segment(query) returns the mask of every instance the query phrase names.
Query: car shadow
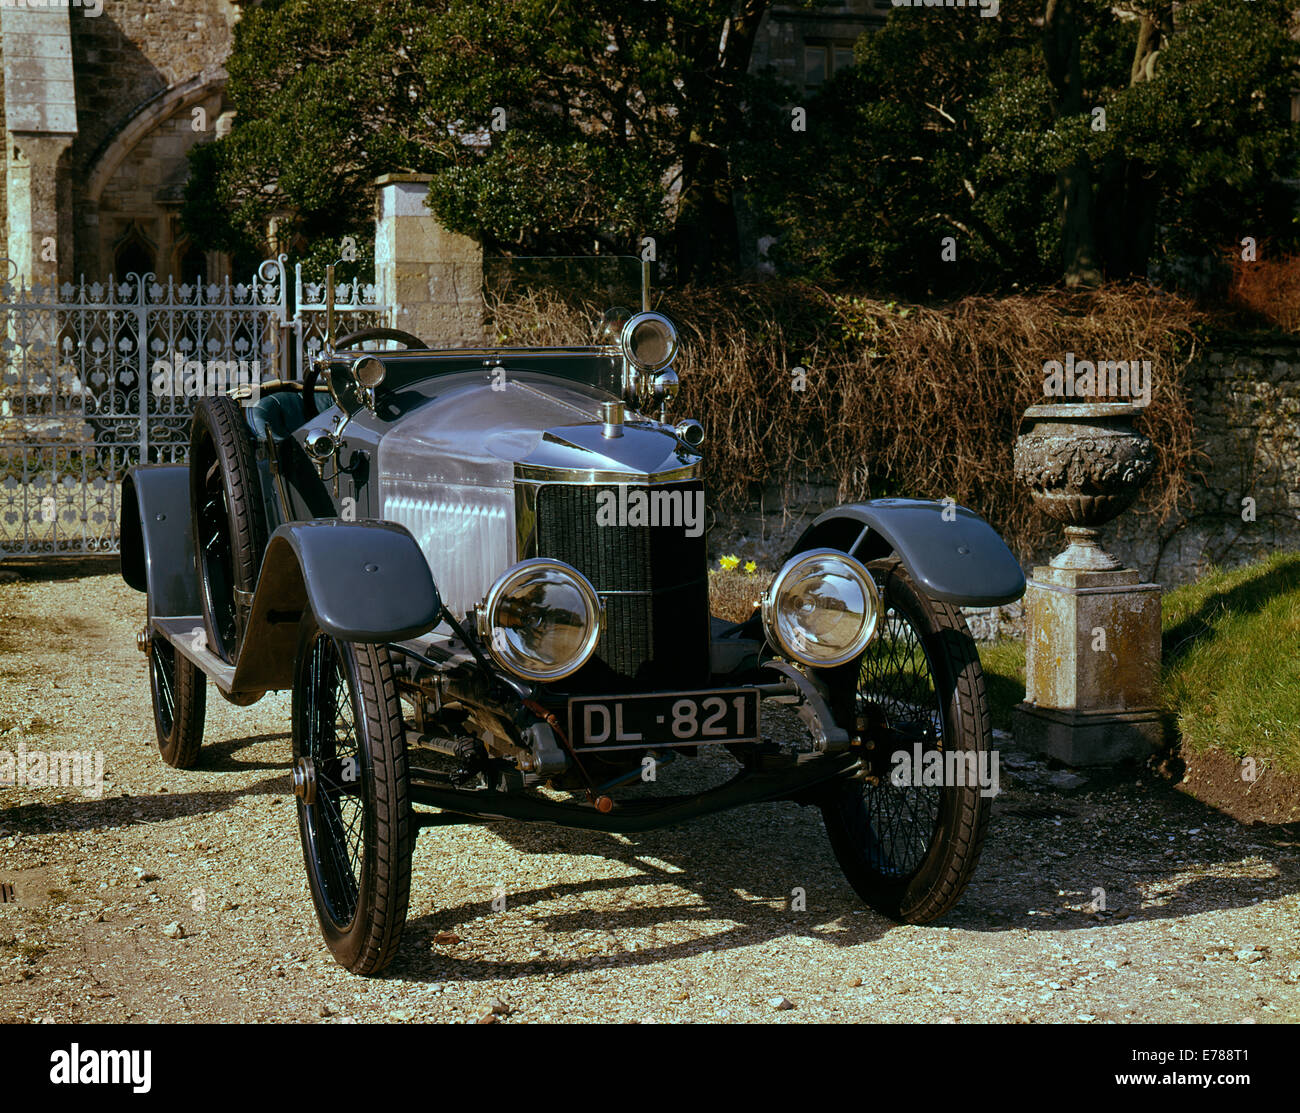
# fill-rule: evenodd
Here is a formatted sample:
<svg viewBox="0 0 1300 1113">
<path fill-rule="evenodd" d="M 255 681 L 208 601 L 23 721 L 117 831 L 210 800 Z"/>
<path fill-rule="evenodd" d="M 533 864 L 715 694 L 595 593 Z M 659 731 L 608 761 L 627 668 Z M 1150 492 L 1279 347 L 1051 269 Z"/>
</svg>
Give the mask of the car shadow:
<svg viewBox="0 0 1300 1113">
<path fill-rule="evenodd" d="M 100 828 L 117 828 L 148 825 L 186 817 L 222 812 L 234 808 L 243 797 L 263 795 L 289 795 L 288 775 L 278 775 L 239 789 L 104 797 L 65 801 L 50 804 L 32 803 L 0 809 L 0 828 L 25 834 L 41 834 Z M 234 766 L 240 769 L 247 769 L 253 766 Z"/>
<path fill-rule="evenodd" d="M 204 771 L 225 772 L 257 770 L 288 769 L 292 767 L 292 760 L 276 761 L 239 761 L 233 756 L 241 751 L 266 742 L 289 741 L 291 737 L 289 731 L 243 737 L 220 742 L 205 744 L 202 749 L 201 766 Z"/>
<path fill-rule="evenodd" d="M 518 854 L 603 859 L 630 871 L 621 877 L 595 876 L 599 867 L 592 862 L 591 877 L 518 887 L 409 918 L 401 952 L 388 976 L 413 981 L 478 981 L 583 969 L 651 966 L 685 956 L 753 946 L 794 935 L 852 944 L 876 939 L 893 925 L 861 904 L 843 881 L 827 846 L 823 855 L 810 855 L 772 837 L 793 825 L 809 824 L 819 834 L 822 824 L 816 810 L 786 805 L 760 805 L 658 831 L 626 836 L 504 822 L 492 825 L 493 833 Z M 534 960 L 493 960 L 490 955 L 456 953 L 462 947 L 438 944 L 437 935 L 454 930 L 473 942 L 480 921 L 499 910 L 502 897 L 509 912 L 526 911 L 540 951 L 557 951 L 551 933 L 600 933 L 616 951 L 574 957 L 551 953 Z M 691 937 L 626 950 L 618 940 L 618 932 L 651 928 Z M 635 890 L 670 884 L 684 900 L 641 899 Z M 755 837 L 737 837 L 734 820 L 748 814 Z M 413 904 L 427 902 L 418 871 L 413 882 Z M 573 897 L 593 897 L 593 907 L 575 909 Z M 724 927 L 695 927 L 700 921 L 723 922 Z M 565 909 L 551 912 L 547 906 L 564 901 Z M 438 837 L 436 828 L 420 837 Z"/>
<path fill-rule="evenodd" d="M 411 908 L 402 948 L 388 975 L 399 980 L 470 982 L 589 969 L 646 967 L 701 953 L 731 951 L 799 937 L 848 947 L 881 939 L 897 926 L 865 906 L 847 884 L 832 854 L 816 808 L 769 802 L 707 816 L 675 827 L 627 836 L 508 821 L 493 823 L 489 834 L 521 868 L 499 888 L 488 871 L 473 897 L 442 906 L 429 854 L 417 853 Z M 1300 892 L 1300 824 L 1244 826 L 1156 777 L 1132 772 L 1090 773 L 1084 791 L 1062 791 L 1043 784 L 1053 772 L 1019 757 L 1021 769 L 1005 775 L 978 870 L 957 907 L 933 926 L 971 932 L 1096 931 L 1276 900 Z M 0 810 L 0 827 L 23 834 L 135 826 L 227 811 L 249 795 L 289 795 L 288 777 L 280 773 L 239 788 L 28 804 Z M 271 733 L 205 746 L 205 769 L 231 772 L 283 766 L 239 763 L 233 756 L 246 747 L 285 737 Z M 464 855 L 467 827 L 425 829 L 420 847 L 441 856 Z M 513 933 L 527 938 L 529 957 L 497 961 L 491 952 Z M 453 931 L 465 941 L 451 945 L 436 938 Z"/>
<path fill-rule="evenodd" d="M 566 856 L 608 860 L 630 871 L 611 878 L 593 861 L 589 877 L 496 889 L 485 883 L 483 897 L 439 908 L 436 893 L 421 889 L 420 869 L 413 880 L 412 907 L 401 952 L 388 975 L 401 980 L 471 982 L 587 969 L 644 967 L 695 954 L 733 950 L 801 936 L 848 947 L 881 938 L 899 925 L 864 906 L 845 880 L 831 852 L 816 809 L 790 804 L 762 804 L 631 837 L 499 821 L 491 832 L 525 863 L 536 856 Z M 933 927 L 984 933 L 1015 931 L 1093 931 L 1252 905 L 1300 893 L 1300 824 L 1242 827 L 1229 817 L 1151 777 L 1135 788 L 1133 772 L 1097 777 L 1096 789 L 1077 795 L 1018 786 L 998 797 L 980 865 L 959 904 Z M 535 958 L 497 961 L 491 957 L 492 942 L 513 931 L 526 932 Z M 696 934 L 632 950 L 619 942 L 619 932 L 657 928 L 668 934 Z M 599 933 L 604 953 L 568 955 L 563 935 Z M 494 913 L 524 911 L 531 923 L 514 927 L 490 922 Z M 1145 814 L 1147 823 L 1098 820 L 1118 808 Z M 676 891 L 667 901 L 637 891 L 667 883 Z M 452 946 L 437 941 L 448 931 L 465 938 Z M 594 898 L 587 909 L 571 907 L 584 893 Z M 431 828 L 420 839 L 437 839 L 446 828 Z M 1204 835 L 1193 851 L 1189 830 Z"/>
</svg>

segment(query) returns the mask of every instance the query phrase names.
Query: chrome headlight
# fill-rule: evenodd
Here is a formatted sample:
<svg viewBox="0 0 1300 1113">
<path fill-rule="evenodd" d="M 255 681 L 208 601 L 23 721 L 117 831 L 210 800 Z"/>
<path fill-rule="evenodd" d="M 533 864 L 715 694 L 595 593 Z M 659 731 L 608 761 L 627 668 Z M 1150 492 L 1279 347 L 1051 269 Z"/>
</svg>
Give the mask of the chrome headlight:
<svg viewBox="0 0 1300 1113">
<path fill-rule="evenodd" d="M 571 675 L 590 659 L 600 638 L 603 608 L 595 589 L 581 573 L 565 563 L 540 557 L 520 562 L 501 576 L 491 588 L 479 613 L 479 631 L 496 663 L 518 676 L 534 681 L 552 681 Z"/>
<path fill-rule="evenodd" d="M 762 597 L 762 617 L 768 642 L 796 660 L 814 667 L 830 667 L 850 661 L 862 653 L 876 635 L 883 613 L 879 592 L 868 570 L 852 556 L 830 549 L 815 549 L 789 559 Z"/>
<path fill-rule="evenodd" d="M 624 323 L 620 336 L 620 343 L 625 356 L 635 367 L 644 372 L 659 371 L 672 363 L 677 354 L 679 343 L 676 329 L 667 317 L 655 312 L 642 312 L 632 316 Z"/>
</svg>

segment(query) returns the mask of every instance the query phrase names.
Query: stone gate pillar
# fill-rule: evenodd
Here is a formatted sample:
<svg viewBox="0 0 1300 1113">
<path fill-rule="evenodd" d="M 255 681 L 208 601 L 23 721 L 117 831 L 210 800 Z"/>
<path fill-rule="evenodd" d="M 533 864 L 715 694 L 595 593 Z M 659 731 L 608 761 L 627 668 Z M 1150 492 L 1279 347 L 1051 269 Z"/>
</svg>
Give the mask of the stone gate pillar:
<svg viewBox="0 0 1300 1113">
<path fill-rule="evenodd" d="M 6 187 L 9 221 L 7 255 L 18 266 L 18 272 L 29 284 L 35 282 L 47 285 L 61 279 L 70 279 L 72 272 L 71 222 L 65 201 L 64 179 L 59 169 L 59 160 L 72 141 L 72 137 L 9 132 L 6 165 Z"/>
<path fill-rule="evenodd" d="M 60 169 L 60 159 L 76 135 L 77 123 L 68 7 L 59 5 L 23 7 L 0 4 L 0 39 L 3 43 L 4 100 L 6 153 L 5 162 L 8 239 L 6 251 L 26 281 L 45 283 L 72 276 L 73 250 L 67 176 Z"/>
<path fill-rule="evenodd" d="M 481 245 L 473 238 L 449 232 L 440 225 L 424 203 L 431 177 L 423 174 L 392 173 L 377 179 L 375 258 L 375 275 L 382 305 L 389 310 L 388 326 L 412 333 L 434 347 L 482 346 L 483 342 L 483 261 Z"/>
</svg>

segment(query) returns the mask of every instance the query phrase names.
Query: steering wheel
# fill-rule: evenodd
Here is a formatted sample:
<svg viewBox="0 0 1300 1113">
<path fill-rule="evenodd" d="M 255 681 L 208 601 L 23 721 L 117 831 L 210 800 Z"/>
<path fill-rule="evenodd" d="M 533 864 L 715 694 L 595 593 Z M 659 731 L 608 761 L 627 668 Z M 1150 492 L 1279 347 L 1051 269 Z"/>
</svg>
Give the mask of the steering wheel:
<svg viewBox="0 0 1300 1113">
<path fill-rule="evenodd" d="M 344 350 L 350 346 L 374 340 L 389 340 L 404 344 L 408 348 L 428 348 L 427 344 L 419 338 L 410 333 L 400 330 L 373 326 L 335 339 L 334 346 L 336 350 Z M 319 413 L 315 395 L 316 382 L 321 369 L 313 362 L 303 377 L 302 400 L 304 416 L 308 419 L 314 418 Z"/>
</svg>

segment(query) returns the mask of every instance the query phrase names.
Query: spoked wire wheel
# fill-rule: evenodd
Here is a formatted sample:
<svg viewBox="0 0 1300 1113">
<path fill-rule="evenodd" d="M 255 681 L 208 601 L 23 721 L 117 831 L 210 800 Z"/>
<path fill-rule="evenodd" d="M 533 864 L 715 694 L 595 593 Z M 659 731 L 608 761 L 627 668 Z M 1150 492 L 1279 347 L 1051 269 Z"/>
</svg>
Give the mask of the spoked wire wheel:
<svg viewBox="0 0 1300 1113">
<path fill-rule="evenodd" d="M 161 756 L 166 763 L 177 768 L 191 768 L 197 763 L 201 748 L 206 710 L 206 678 L 199 669 L 175 649 L 171 643 L 154 633 L 149 642 L 150 683 L 156 733 Z"/>
<path fill-rule="evenodd" d="M 914 760 L 919 744 L 922 754 L 943 749 L 943 704 L 920 630 L 896 604 L 887 606 L 881 637 L 867 649 L 860 663 L 854 711 L 880 745 L 881 740 Z M 903 877 L 917 870 L 928 852 L 938 828 L 942 789 L 932 785 L 899 786 L 881 774 L 877 783 L 864 785 L 863 835 L 870 865 L 884 875 Z"/>
<path fill-rule="evenodd" d="M 880 587 L 885 614 L 878 636 L 857 662 L 836 671 L 835 682 L 853 689 L 839 692 L 838 706 L 852 709 L 858 731 L 867 743 L 867 778 L 837 782 L 822 805 L 833 850 L 854 890 L 874 909 L 905 922 L 927 922 L 947 912 L 958 900 L 977 864 L 991 803 L 979 784 L 992 737 L 984 681 L 976 648 L 958 608 L 923 596 L 897 562 L 874 562 L 870 568 Z"/>
<path fill-rule="evenodd" d="M 297 661 L 293 699 L 293 778 L 304 857 L 313 901 L 325 941 L 339 963 L 358 974 L 378 974 L 395 956 L 407 912 L 414 833 L 400 704 L 387 651 L 377 646 L 340 642 L 309 623 L 305 624 Z"/>
</svg>

